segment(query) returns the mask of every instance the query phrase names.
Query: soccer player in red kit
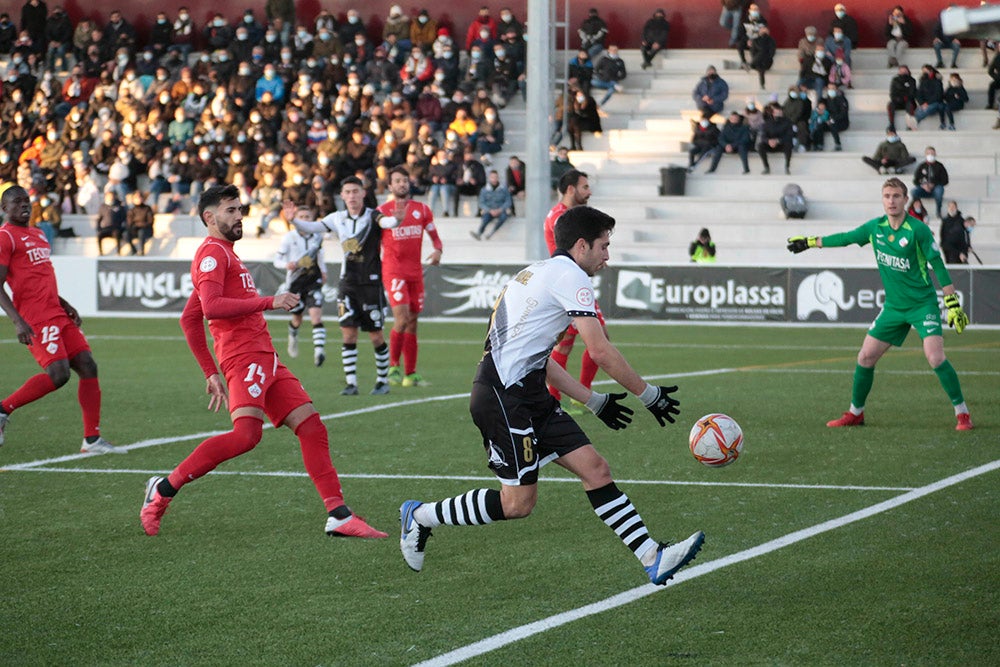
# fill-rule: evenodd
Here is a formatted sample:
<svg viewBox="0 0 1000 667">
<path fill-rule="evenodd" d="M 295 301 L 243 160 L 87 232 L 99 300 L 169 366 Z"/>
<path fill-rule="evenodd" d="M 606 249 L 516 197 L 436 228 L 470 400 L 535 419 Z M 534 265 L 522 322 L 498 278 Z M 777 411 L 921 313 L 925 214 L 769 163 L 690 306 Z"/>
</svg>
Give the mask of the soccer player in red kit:
<svg viewBox="0 0 1000 667">
<path fill-rule="evenodd" d="M 416 372 L 417 358 L 417 318 L 423 307 L 425 293 L 421 260 L 423 236 L 425 231 L 435 248 L 425 260 L 432 265 L 440 264 L 443 246 L 434 224 L 432 211 L 428 205 L 411 200 L 409 174 L 403 166 L 391 169 L 389 186 L 392 198 L 377 209 L 383 215 L 392 216 L 401 221 L 400 226 L 382 231 L 382 279 L 393 314 L 394 322 L 390 335 L 390 359 L 389 382 L 407 387 L 420 385 L 424 379 Z M 403 364 L 402 371 L 399 364 L 402 358 Z"/>
<path fill-rule="evenodd" d="M 586 205 L 591 195 L 591 191 L 587 174 L 572 168 L 559 179 L 558 190 L 561 195 L 560 201 L 551 209 L 546 218 L 544 226 L 545 241 L 550 255 L 556 251 L 554 231 L 557 220 L 570 208 Z M 572 323 L 552 352 L 551 356 L 561 367 L 566 368 L 567 362 L 578 332 Z M 581 360 L 580 383 L 590 389 L 599 367 L 592 359 L 590 353 L 585 349 Z M 595 303 L 597 316 L 606 337 L 607 333 L 606 324 L 599 306 Z M 561 400 L 561 394 L 557 388 L 550 386 L 548 391 L 557 400 Z M 575 411 L 582 413 L 582 409 Z"/>
<path fill-rule="evenodd" d="M 232 431 L 206 439 L 165 478 L 154 476 L 148 480 L 140 520 L 147 535 L 157 535 L 164 512 L 180 488 L 216 468 L 221 463 L 253 449 L 260 442 L 265 415 L 276 426 L 287 425 L 299 439 L 305 467 L 329 513 L 325 528 L 327 535 L 372 538 L 387 537 L 386 533 L 374 529 L 345 505 L 338 475 L 330 457 L 327 431 L 300 381 L 278 360 L 262 311 L 292 309 L 300 299 L 298 294 L 288 292 L 272 297 L 259 296 L 250 273 L 233 250 L 233 243 L 242 237 L 242 209 L 236 185 L 217 185 L 204 191 L 197 208 L 209 235 L 195 253 L 191 270 L 193 290 L 180 319 L 189 346 L 207 379 L 207 392 L 210 396 L 209 409 L 229 408 L 233 423 Z M 217 368 L 207 344 L 203 321 L 207 318 L 222 376 Z"/>
<path fill-rule="evenodd" d="M 124 448 L 115 447 L 100 436 L 101 393 L 96 365 L 87 341 L 80 328 L 81 319 L 76 310 L 59 295 L 55 273 L 50 259 L 51 249 L 42 231 L 28 225 L 32 205 L 27 191 L 19 186 L 10 186 L 0 198 L 0 206 L 8 220 L 0 228 L 0 305 L 13 322 L 18 342 L 26 345 L 44 372 L 30 377 L 20 388 L 0 402 L 0 444 L 4 443 L 4 430 L 13 411 L 46 395 L 67 383 L 72 369 L 79 376 L 78 397 L 83 416 L 84 438 L 80 452 L 97 454 L 126 452 Z M 14 300 L 4 291 L 4 282 L 10 287 Z"/>
</svg>

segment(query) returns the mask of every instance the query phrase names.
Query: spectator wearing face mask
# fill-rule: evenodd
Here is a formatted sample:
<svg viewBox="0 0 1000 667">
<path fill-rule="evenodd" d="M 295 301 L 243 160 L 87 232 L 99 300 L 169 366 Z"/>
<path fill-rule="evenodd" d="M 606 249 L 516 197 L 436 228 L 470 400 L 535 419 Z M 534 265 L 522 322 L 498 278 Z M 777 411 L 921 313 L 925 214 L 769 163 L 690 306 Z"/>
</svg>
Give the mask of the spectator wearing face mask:
<svg viewBox="0 0 1000 667">
<path fill-rule="evenodd" d="M 587 52 L 591 60 L 596 59 L 599 54 L 604 50 L 608 29 L 607 24 L 599 15 L 598 8 L 591 8 L 588 12 L 588 16 L 582 23 L 577 31 L 581 44 L 581 49 Z"/>
<path fill-rule="evenodd" d="M 504 124 L 498 117 L 496 109 L 489 108 L 484 113 L 478 124 L 473 138 L 475 151 L 483 155 L 491 155 L 501 151 L 504 143 Z"/>
<path fill-rule="evenodd" d="M 870 166 L 881 174 L 902 173 L 905 167 L 916 162 L 916 158 L 910 155 L 906 146 L 900 139 L 894 128 L 890 126 L 886 131 L 886 139 L 880 143 L 872 157 L 864 156 L 861 161 Z"/>
<path fill-rule="evenodd" d="M 839 88 L 853 88 L 853 79 L 851 67 L 844 57 L 844 53 L 841 49 L 837 49 L 834 54 L 834 61 L 827 80 Z"/>
<path fill-rule="evenodd" d="M 936 214 L 939 220 L 942 216 L 942 209 L 944 190 L 949 181 L 948 172 L 944 165 L 936 160 L 936 150 L 929 145 L 925 150 L 925 160 L 919 165 L 915 171 L 913 182 L 915 186 L 910 193 L 911 199 L 920 199 L 932 196 L 936 204 Z"/>
<path fill-rule="evenodd" d="M 890 82 L 889 102 L 886 107 L 890 127 L 895 127 L 895 112 L 902 109 L 906 115 L 906 124 L 908 129 L 916 129 L 916 121 L 915 117 L 916 107 L 916 95 L 917 85 L 915 79 L 911 76 L 909 68 L 905 65 L 900 65 L 897 74 Z"/>
<path fill-rule="evenodd" d="M 821 44 L 814 49 L 812 58 L 808 58 L 801 63 L 799 75 L 799 84 L 804 86 L 820 95 L 822 90 L 826 85 L 833 63 L 832 58 L 828 57 L 825 46 Z"/>
<path fill-rule="evenodd" d="M 945 126 L 946 106 L 944 100 L 944 89 L 940 74 L 936 69 L 928 64 L 923 66 L 921 77 L 917 85 L 915 119 L 918 124 L 925 118 L 936 113 L 939 117 L 939 129 L 944 130 Z"/>
<path fill-rule="evenodd" d="M 750 49 L 751 54 L 749 65 L 750 69 L 757 71 L 761 90 L 766 90 L 765 73 L 770 70 L 773 65 L 777 47 L 776 42 L 770 34 L 769 28 L 765 25 L 759 29 L 758 37 L 752 41 Z"/>
<path fill-rule="evenodd" d="M 807 26 L 804 30 L 804 35 L 799 41 L 797 47 L 797 59 L 801 66 L 805 66 L 805 64 L 813 60 L 815 51 L 817 44 L 817 29 L 813 26 Z"/>
<path fill-rule="evenodd" d="M 759 6 L 755 3 L 751 3 L 748 7 L 746 15 L 741 23 L 738 38 L 736 42 L 736 48 L 739 54 L 742 68 L 749 71 L 749 64 L 746 58 L 746 53 L 752 45 L 752 41 L 757 38 L 761 27 L 767 25 L 767 21 L 762 15 Z"/>
<path fill-rule="evenodd" d="M 418 47 L 425 52 L 429 51 L 437 36 L 438 24 L 436 20 L 431 18 L 427 9 L 421 9 L 415 20 L 410 22 L 410 31 L 409 38 L 413 47 Z"/>
<path fill-rule="evenodd" d="M 712 151 L 712 162 L 706 173 L 715 173 L 723 154 L 738 154 L 741 161 L 744 175 L 749 174 L 748 153 L 752 145 L 750 130 L 743 118 L 737 111 L 732 111 L 727 121 L 720 132 L 717 144 Z"/>
<path fill-rule="evenodd" d="M 643 62 L 641 66 L 644 70 L 652 66 L 653 58 L 660 52 L 666 50 L 670 25 L 666 19 L 664 10 L 659 8 L 654 11 L 653 16 L 644 24 L 640 46 Z M 741 61 L 744 53 L 741 51 Z M 748 35 L 747 39 L 752 39 Z"/>
<path fill-rule="evenodd" d="M 853 48 L 858 48 L 860 37 L 857 22 L 853 17 L 848 14 L 846 6 L 841 3 L 837 3 L 834 8 L 834 17 L 831 21 L 829 32 L 832 35 L 838 28 L 842 31 L 845 38 L 849 40 Z"/>
<path fill-rule="evenodd" d="M 465 50 L 471 52 L 473 44 L 476 40 L 484 39 L 482 33 L 486 32 L 485 38 L 490 42 L 490 48 L 492 51 L 492 41 L 496 38 L 497 32 L 497 28 L 496 21 L 490 16 L 490 12 L 488 6 L 481 6 L 477 16 L 471 23 L 467 31 L 465 43 Z"/>
<path fill-rule="evenodd" d="M 696 167 L 706 155 L 711 154 L 717 146 L 719 141 L 720 131 L 718 127 L 711 122 L 708 115 L 703 115 L 699 122 L 694 125 L 691 146 L 689 150 L 689 160 L 688 173 L 693 173 Z"/>
<path fill-rule="evenodd" d="M 886 50 L 889 68 L 896 67 L 903 61 L 911 38 L 912 26 L 901 5 L 897 5 L 889 12 L 884 30 L 886 41 Z"/>
<path fill-rule="evenodd" d="M 567 127 L 571 140 L 571 150 L 583 150 L 582 137 L 584 133 L 592 133 L 596 136 L 601 136 L 602 126 L 596 103 L 592 96 L 582 91 L 575 91 L 571 103 L 567 120 Z"/>
<path fill-rule="evenodd" d="M 948 124 L 948 129 L 954 131 L 955 127 L 954 112 L 964 109 L 965 105 L 969 102 L 969 96 L 964 86 L 964 82 L 959 74 L 956 72 L 949 77 L 949 84 L 944 95 L 945 108 Z"/>
<path fill-rule="evenodd" d="M 842 53 L 842 60 L 849 66 L 851 63 L 851 55 L 854 44 L 851 39 L 845 33 L 843 28 L 833 27 L 824 44 L 827 54 L 831 54 Z"/>
<path fill-rule="evenodd" d="M 594 76 L 591 81 L 591 86 L 607 91 L 599 103 L 603 107 L 611 98 L 615 92 L 621 92 L 623 88 L 620 83 L 627 78 L 626 64 L 619 54 L 617 45 L 612 44 L 600 58 L 595 67 Z"/>
<path fill-rule="evenodd" d="M 709 66 L 706 71 L 706 75 L 700 79 L 693 92 L 692 96 L 702 114 L 710 117 L 722 110 L 729 93 L 728 83 L 719 76 L 714 66 Z"/>
<path fill-rule="evenodd" d="M 783 118 L 793 127 L 794 143 L 798 145 L 800 153 L 806 151 L 809 145 L 808 123 L 812 110 L 812 104 L 804 90 L 792 85 L 788 92 L 788 96 L 782 107 Z"/>
<path fill-rule="evenodd" d="M 766 118 L 761 131 L 758 152 L 764 167 L 762 174 L 766 175 L 770 173 L 768 153 L 773 152 L 783 152 L 785 159 L 785 174 L 790 175 L 790 164 L 793 146 L 793 126 L 784 116 L 782 108 L 778 103 L 771 103 L 768 108 L 770 112 L 770 118 Z"/>
<path fill-rule="evenodd" d="M 580 49 L 574 57 L 569 60 L 567 68 L 567 78 L 570 84 L 586 93 L 589 93 L 594 71 L 594 66 L 586 49 Z"/>
</svg>

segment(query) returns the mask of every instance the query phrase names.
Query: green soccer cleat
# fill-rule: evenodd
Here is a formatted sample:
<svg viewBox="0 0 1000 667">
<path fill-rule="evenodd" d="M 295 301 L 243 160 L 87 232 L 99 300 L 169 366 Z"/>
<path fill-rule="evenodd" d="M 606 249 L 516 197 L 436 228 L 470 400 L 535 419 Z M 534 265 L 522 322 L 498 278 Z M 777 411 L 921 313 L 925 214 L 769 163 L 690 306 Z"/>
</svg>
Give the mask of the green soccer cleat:
<svg viewBox="0 0 1000 667">
<path fill-rule="evenodd" d="M 419 373 L 413 373 L 405 376 L 402 380 L 401 385 L 404 387 L 411 387 L 428 386 L 429 383 L 426 382 Z"/>
<path fill-rule="evenodd" d="M 403 374 L 401 368 L 398 366 L 389 366 L 387 378 L 390 385 L 400 385 L 403 380 Z"/>
</svg>

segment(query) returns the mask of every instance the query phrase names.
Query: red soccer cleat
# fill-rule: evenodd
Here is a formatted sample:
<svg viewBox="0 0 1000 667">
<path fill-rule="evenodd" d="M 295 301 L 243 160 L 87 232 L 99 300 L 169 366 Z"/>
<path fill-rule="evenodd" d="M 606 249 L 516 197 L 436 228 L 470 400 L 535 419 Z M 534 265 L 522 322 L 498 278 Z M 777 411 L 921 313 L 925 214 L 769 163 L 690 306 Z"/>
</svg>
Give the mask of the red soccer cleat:
<svg viewBox="0 0 1000 667">
<path fill-rule="evenodd" d="M 347 522 L 334 528 L 329 527 L 330 523 L 337 521 L 332 516 L 328 521 L 327 535 L 339 537 L 355 537 L 369 539 L 385 538 L 389 535 L 386 533 L 375 529 L 366 523 L 364 519 L 354 514 Z"/>
<path fill-rule="evenodd" d="M 963 431 L 972 430 L 974 427 L 971 421 L 971 417 L 969 413 L 961 413 L 957 415 L 957 424 L 955 429 L 959 431 Z"/>
<path fill-rule="evenodd" d="M 847 410 L 840 418 L 827 422 L 827 426 L 832 427 L 859 426 L 864 425 L 864 414 L 856 415 Z"/>
<path fill-rule="evenodd" d="M 162 517 L 172 499 L 171 497 L 164 497 L 157 491 L 157 486 L 163 478 L 155 476 L 149 479 L 146 486 L 146 493 L 140 514 L 141 523 L 146 534 L 153 537 L 158 534 Z"/>
</svg>

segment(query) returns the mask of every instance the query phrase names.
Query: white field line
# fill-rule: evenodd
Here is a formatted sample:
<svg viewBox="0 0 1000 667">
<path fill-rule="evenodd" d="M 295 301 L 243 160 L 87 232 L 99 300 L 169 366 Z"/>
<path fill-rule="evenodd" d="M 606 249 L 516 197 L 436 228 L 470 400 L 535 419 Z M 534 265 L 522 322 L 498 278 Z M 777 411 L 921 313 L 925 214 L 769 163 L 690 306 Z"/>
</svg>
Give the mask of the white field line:
<svg viewBox="0 0 1000 667">
<path fill-rule="evenodd" d="M 469 393 L 460 393 L 393 402 L 320 416 L 323 421 L 365 414 L 407 406 L 466 398 Z M 126 451 L 197 439 L 203 439 L 227 432 L 227 430 L 218 430 L 178 436 L 147 439 L 120 447 Z M 32 461 L 24 463 L 0 466 L 0 471 L 23 470 L 50 464 L 78 460 L 100 455 L 99 454 L 78 453 L 69 455 Z M 647 380 L 715 375 L 739 371 L 735 368 L 721 368 L 666 375 L 654 375 L 646 376 Z M 594 384 L 614 384 L 613 380 L 601 380 Z M 273 428 L 270 424 L 265 423 L 264 428 Z"/>
<path fill-rule="evenodd" d="M 781 489 L 850 491 L 910 491 L 913 487 L 796 484 L 662 480 L 616 479 L 616 483 L 630 485 L 725 487 Z M 367 473 L 346 474 L 338 472 L 340 479 L 428 481 L 452 481 L 495 482 L 496 477 L 466 475 L 375 474 Z M 148 476 L 168 474 L 168 470 L 114 468 L 75 468 L 20 467 L 0 469 L 6 472 L 65 473 L 82 474 L 132 474 Z M 304 478 L 308 476 L 304 471 L 226 471 L 214 470 L 211 475 L 286 478 Z M 579 479 L 568 477 L 543 477 L 539 480 L 545 483 L 570 483 L 579 484 Z"/>
<path fill-rule="evenodd" d="M 677 574 L 668 588 L 732 565 L 756 558 L 815 536 L 885 512 L 933 493 L 1000 468 L 1000 459 L 946 478 L 860 510 L 796 531 L 745 550 L 711 561 L 690 567 Z M 628 604 L 664 589 L 652 584 L 647 584 L 590 604 L 511 629 L 419 663 L 414 667 L 444 667 L 477 657 L 526 638 L 561 626 L 577 620 Z"/>
</svg>

